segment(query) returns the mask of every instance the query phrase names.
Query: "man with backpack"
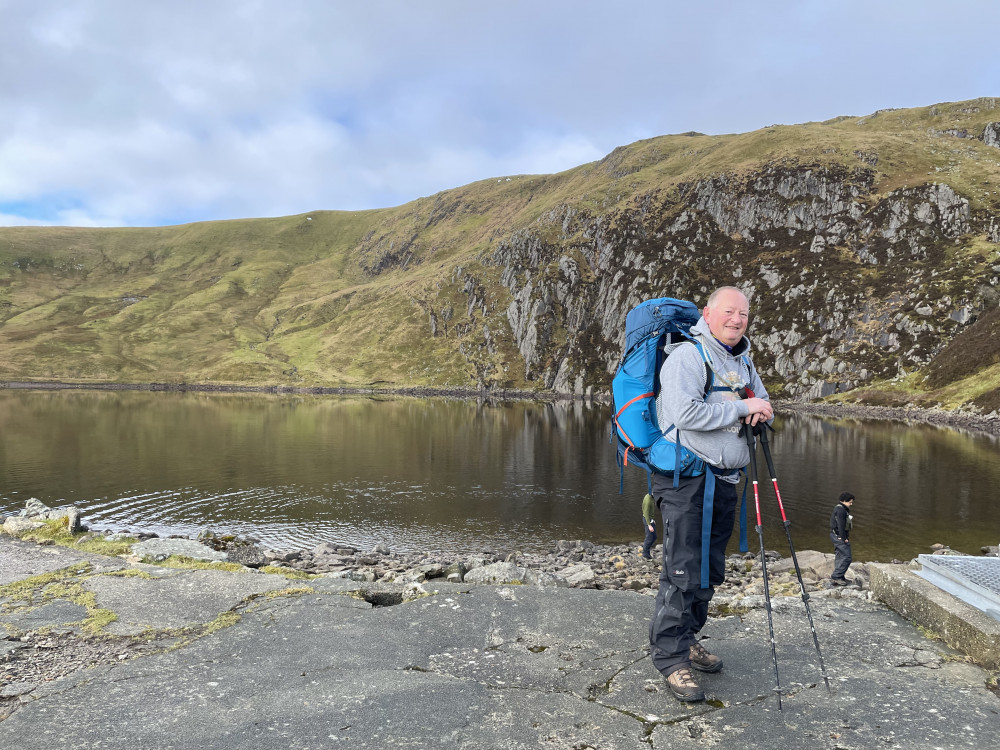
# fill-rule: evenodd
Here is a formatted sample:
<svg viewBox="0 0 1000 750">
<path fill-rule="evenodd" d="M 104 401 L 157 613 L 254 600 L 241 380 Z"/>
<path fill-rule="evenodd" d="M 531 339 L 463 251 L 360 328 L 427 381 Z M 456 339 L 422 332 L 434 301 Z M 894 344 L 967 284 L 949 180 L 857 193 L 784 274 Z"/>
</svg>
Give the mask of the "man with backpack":
<svg viewBox="0 0 1000 750">
<path fill-rule="evenodd" d="M 750 306 L 741 289 L 725 286 L 712 293 L 690 333 L 698 344 L 682 343 L 666 358 L 660 371 L 660 389 L 656 401 L 656 417 L 666 439 L 677 445 L 678 458 L 682 449 L 704 462 L 704 471 L 696 475 L 682 469 L 678 477 L 655 471 L 652 476 L 652 493 L 669 535 L 665 535 L 662 566 L 655 612 L 649 628 L 653 663 L 664 676 L 671 691 L 680 701 L 701 701 L 706 698 L 691 669 L 715 673 L 723 667 L 723 660 L 710 652 L 698 641 L 715 588 L 724 581 L 726 548 L 733 529 L 739 473 L 749 463 L 749 449 L 742 431 L 773 419 L 773 407 L 749 357 L 750 342 L 745 336 Z M 703 575 L 703 560 L 707 560 L 708 576 Z"/>
</svg>

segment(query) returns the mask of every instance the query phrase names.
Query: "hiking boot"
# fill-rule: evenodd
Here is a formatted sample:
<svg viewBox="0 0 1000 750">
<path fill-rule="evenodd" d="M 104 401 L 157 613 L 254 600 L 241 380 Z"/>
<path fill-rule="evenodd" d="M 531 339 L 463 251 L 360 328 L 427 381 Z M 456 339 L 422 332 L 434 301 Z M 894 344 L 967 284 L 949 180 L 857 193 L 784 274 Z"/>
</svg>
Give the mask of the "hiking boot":
<svg viewBox="0 0 1000 750">
<path fill-rule="evenodd" d="M 845 578 L 835 578 L 831 577 L 831 583 L 835 586 L 848 586 L 853 584 L 854 582 L 853 580 L 849 580 Z"/>
<path fill-rule="evenodd" d="M 690 648 L 690 659 L 693 667 L 699 671 L 712 673 L 717 672 L 723 668 L 723 660 L 719 657 L 711 653 L 697 641 Z"/>
<path fill-rule="evenodd" d="M 674 696 L 679 700 L 685 702 L 705 701 L 705 694 L 694 678 L 693 672 L 687 667 L 682 667 L 666 677 L 667 684 Z"/>
</svg>

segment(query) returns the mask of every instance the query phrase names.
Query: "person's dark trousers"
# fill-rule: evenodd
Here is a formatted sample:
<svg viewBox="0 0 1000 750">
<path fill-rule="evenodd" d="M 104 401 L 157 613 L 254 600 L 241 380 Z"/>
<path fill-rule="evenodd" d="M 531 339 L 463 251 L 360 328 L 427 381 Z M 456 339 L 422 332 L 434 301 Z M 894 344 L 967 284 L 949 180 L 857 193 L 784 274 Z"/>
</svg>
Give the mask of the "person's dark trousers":
<svg viewBox="0 0 1000 750">
<path fill-rule="evenodd" d="M 709 603 L 716 587 L 724 581 L 726 548 L 733 529 L 737 496 L 736 485 L 716 480 L 709 554 L 709 589 L 700 589 L 702 517 L 705 476 L 681 478 L 677 489 L 673 489 L 673 478 L 654 474 L 653 493 L 661 512 L 664 526 L 670 533 L 664 535 L 663 562 L 654 614 L 650 626 L 650 639 L 653 665 L 666 676 L 690 663 L 689 650 L 707 620 Z"/>
<path fill-rule="evenodd" d="M 643 523 L 645 531 L 645 536 L 641 554 L 645 557 L 650 557 L 650 552 L 652 547 L 656 541 L 657 535 L 654 522 L 654 529 L 650 531 L 649 526 L 645 522 L 645 518 L 643 518 Z"/>
<path fill-rule="evenodd" d="M 852 561 L 852 555 L 850 543 L 840 539 L 831 531 L 830 537 L 835 549 L 835 565 L 832 577 L 836 579 L 843 579 Z"/>
</svg>

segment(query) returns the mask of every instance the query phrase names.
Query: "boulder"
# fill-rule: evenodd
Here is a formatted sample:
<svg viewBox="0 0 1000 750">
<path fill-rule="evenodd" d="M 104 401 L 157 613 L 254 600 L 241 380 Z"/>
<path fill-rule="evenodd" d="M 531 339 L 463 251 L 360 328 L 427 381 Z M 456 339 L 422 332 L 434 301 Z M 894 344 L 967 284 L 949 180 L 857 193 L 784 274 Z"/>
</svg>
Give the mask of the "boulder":
<svg viewBox="0 0 1000 750">
<path fill-rule="evenodd" d="M 226 552 L 226 560 L 229 562 L 238 563 L 247 567 L 256 568 L 262 567 L 268 563 L 268 558 L 265 556 L 264 551 L 255 545 L 240 545 L 232 547 Z"/>
<path fill-rule="evenodd" d="M 482 567 L 490 564 L 490 560 L 484 557 L 478 556 L 472 556 L 474 557 L 469 557 L 464 561 L 464 565 L 467 571 Z"/>
<path fill-rule="evenodd" d="M 49 512 L 50 508 L 36 498 L 32 497 L 27 500 L 24 508 L 20 514 L 23 517 L 32 517 L 43 516 Z"/>
<path fill-rule="evenodd" d="M 77 534 L 85 530 L 82 524 L 80 510 L 74 506 L 57 509 L 53 509 L 46 505 L 36 498 L 32 497 L 26 501 L 25 508 L 20 511 L 18 517 L 40 521 L 49 520 L 64 520 L 66 526 L 70 533 Z"/>
<path fill-rule="evenodd" d="M 559 575 L 547 572 L 527 569 L 528 576 L 525 582 L 540 587 L 567 587 L 568 583 L 565 578 Z"/>
<path fill-rule="evenodd" d="M 562 572 L 562 577 L 566 579 L 567 583 L 572 586 L 582 586 L 593 583 L 596 579 L 596 575 L 593 569 L 587 564 L 578 564 L 565 568 Z"/>
<path fill-rule="evenodd" d="M 834 553 L 824 553 L 812 550 L 805 550 L 797 553 L 798 564 L 803 576 L 815 579 L 829 578 L 833 574 L 834 562 Z M 789 573 L 794 577 L 794 562 L 790 557 L 781 559 L 772 563 L 769 560 L 768 572 L 770 576 L 778 576 L 785 573 Z"/>
<path fill-rule="evenodd" d="M 991 122 L 985 126 L 982 139 L 985 144 L 992 147 L 1000 149 L 1000 122 Z"/>
<path fill-rule="evenodd" d="M 55 510 L 50 510 L 47 515 L 49 520 L 61 520 L 65 519 L 66 528 L 72 534 L 82 533 L 84 530 L 81 520 L 81 513 L 79 509 L 73 506 Z"/>
<path fill-rule="evenodd" d="M 7 517 L 3 524 L 3 531 L 12 536 L 18 536 L 29 531 L 45 526 L 44 522 L 18 516 Z"/>
<path fill-rule="evenodd" d="M 500 562 L 481 566 L 469 571 L 464 578 L 464 583 L 499 584 L 518 584 L 528 583 L 530 573 L 528 569 L 506 562 Z"/>
<path fill-rule="evenodd" d="M 342 570 L 323 574 L 323 578 L 332 578 L 348 580 L 358 582 L 367 582 L 369 583 L 377 581 L 377 577 L 373 571 L 369 570 Z"/>
</svg>

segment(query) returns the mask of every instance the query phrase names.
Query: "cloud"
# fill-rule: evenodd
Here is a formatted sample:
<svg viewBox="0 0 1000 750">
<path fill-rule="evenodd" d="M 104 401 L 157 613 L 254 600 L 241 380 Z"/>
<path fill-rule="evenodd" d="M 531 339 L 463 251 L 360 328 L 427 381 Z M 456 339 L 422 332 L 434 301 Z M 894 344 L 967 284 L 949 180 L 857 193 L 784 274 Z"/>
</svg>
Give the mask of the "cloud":
<svg viewBox="0 0 1000 750">
<path fill-rule="evenodd" d="M 734 0 L 689 4 L 642 0 L 615 3 L 590 0 L 471 2 L 464 0 L 374 0 L 365 3 L 318 0 L 138 3 L 121 0 L 0 2 L 0 224 L 142 225 L 394 205 L 476 180 L 512 174 L 557 172 L 599 158 L 621 144 L 673 131 L 742 132 L 777 122 L 790 123 L 995 94 L 1000 65 L 992 50 L 1000 9 L 994 2 L 960 0 L 944 6 L 924 0 L 747 3 Z"/>
</svg>

